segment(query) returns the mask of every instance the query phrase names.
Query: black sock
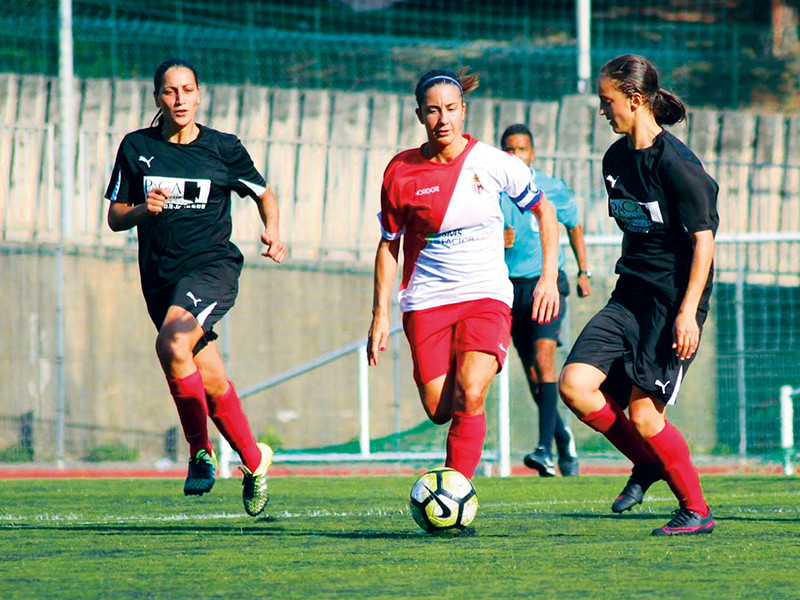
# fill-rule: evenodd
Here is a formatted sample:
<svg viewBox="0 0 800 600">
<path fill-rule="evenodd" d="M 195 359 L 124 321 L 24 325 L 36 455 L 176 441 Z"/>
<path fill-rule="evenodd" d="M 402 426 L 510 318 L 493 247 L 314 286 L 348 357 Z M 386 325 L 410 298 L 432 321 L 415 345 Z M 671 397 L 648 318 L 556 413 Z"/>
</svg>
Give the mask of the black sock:
<svg viewBox="0 0 800 600">
<path fill-rule="evenodd" d="M 536 400 L 539 408 L 539 446 L 543 446 L 550 452 L 552 452 L 552 444 L 556 427 L 557 421 L 559 417 L 557 409 L 558 405 L 558 388 L 556 382 L 538 383 L 538 392 Z"/>
</svg>

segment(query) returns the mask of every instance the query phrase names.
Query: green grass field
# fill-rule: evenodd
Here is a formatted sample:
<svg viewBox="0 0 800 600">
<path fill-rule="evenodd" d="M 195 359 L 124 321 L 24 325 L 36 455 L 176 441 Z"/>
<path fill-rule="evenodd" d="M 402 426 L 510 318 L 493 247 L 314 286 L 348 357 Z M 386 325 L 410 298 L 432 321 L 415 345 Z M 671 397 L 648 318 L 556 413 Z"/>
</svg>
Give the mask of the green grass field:
<svg viewBox="0 0 800 600">
<path fill-rule="evenodd" d="M 800 482 L 799 478 L 706 476 L 702 481 L 718 522 L 713 535 L 679 538 L 653 538 L 649 531 L 667 521 L 675 502 L 663 481 L 652 488 L 643 505 L 620 517 L 609 512 L 610 502 L 626 480 L 620 476 L 587 476 L 575 479 L 475 479 L 481 506 L 473 534 L 450 539 L 421 534 L 409 515 L 406 498 L 414 477 L 379 476 L 371 477 L 284 477 L 271 480 L 271 501 L 264 518 L 247 518 L 241 506 L 239 479 L 219 481 L 211 495 L 184 499 L 180 479 L 0 480 L 0 595 L 1 599 L 142 598 L 570 598 L 800 598 Z"/>
</svg>

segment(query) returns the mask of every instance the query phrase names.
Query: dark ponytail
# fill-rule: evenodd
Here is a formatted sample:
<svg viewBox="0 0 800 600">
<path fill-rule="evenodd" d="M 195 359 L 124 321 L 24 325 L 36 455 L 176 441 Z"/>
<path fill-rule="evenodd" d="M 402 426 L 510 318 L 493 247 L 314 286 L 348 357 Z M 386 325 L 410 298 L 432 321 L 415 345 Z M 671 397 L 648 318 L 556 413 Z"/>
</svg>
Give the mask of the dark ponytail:
<svg viewBox="0 0 800 600">
<path fill-rule="evenodd" d="M 660 125 L 672 125 L 684 120 L 686 116 L 686 108 L 682 100 L 675 94 L 659 86 L 658 72 L 654 65 L 644 56 L 629 54 L 615 57 L 604 64 L 601 70 L 601 77 L 607 77 L 616 82 L 618 88 L 629 97 L 638 92 L 650 106 L 656 121 Z"/>
<path fill-rule="evenodd" d="M 199 87 L 199 81 L 195 67 L 186 61 L 178 58 L 170 58 L 160 63 L 155 70 L 153 79 L 154 85 L 154 95 L 158 97 L 165 73 L 172 67 L 181 67 L 189 69 L 195 77 L 195 82 Z M 163 124 L 163 116 L 160 108 L 151 121 L 151 127 L 157 126 L 161 127 Z"/>
</svg>

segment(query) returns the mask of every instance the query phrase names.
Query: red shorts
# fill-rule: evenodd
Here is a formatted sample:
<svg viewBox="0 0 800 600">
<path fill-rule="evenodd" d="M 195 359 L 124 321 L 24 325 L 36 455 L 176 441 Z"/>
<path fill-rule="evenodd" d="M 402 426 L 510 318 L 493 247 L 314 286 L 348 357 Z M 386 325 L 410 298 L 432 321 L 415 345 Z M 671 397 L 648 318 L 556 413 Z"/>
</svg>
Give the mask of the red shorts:
<svg viewBox="0 0 800 600">
<path fill-rule="evenodd" d="M 496 355 L 501 370 L 507 356 L 510 341 L 511 313 L 510 308 L 504 302 L 493 299 L 481 299 L 404 313 L 403 318 L 404 331 L 410 344 L 414 371 L 414 380 L 419 386 L 447 373 L 457 356 L 468 351 L 478 351 Z"/>
</svg>

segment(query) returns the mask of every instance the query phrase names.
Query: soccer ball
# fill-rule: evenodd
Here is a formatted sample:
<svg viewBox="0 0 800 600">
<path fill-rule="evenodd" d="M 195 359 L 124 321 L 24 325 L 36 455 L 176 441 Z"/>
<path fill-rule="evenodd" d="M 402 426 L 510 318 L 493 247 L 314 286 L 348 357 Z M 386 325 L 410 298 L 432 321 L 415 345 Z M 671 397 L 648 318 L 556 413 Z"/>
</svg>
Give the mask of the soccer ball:
<svg viewBox="0 0 800 600">
<path fill-rule="evenodd" d="M 410 511 L 417 524 L 426 532 L 435 534 L 444 533 L 457 533 L 462 530 L 474 520 L 478 507 L 478 499 L 471 481 L 459 472 L 451 468 L 441 467 L 425 472 L 414 484 L 410 493 Z"/>
</svg>

